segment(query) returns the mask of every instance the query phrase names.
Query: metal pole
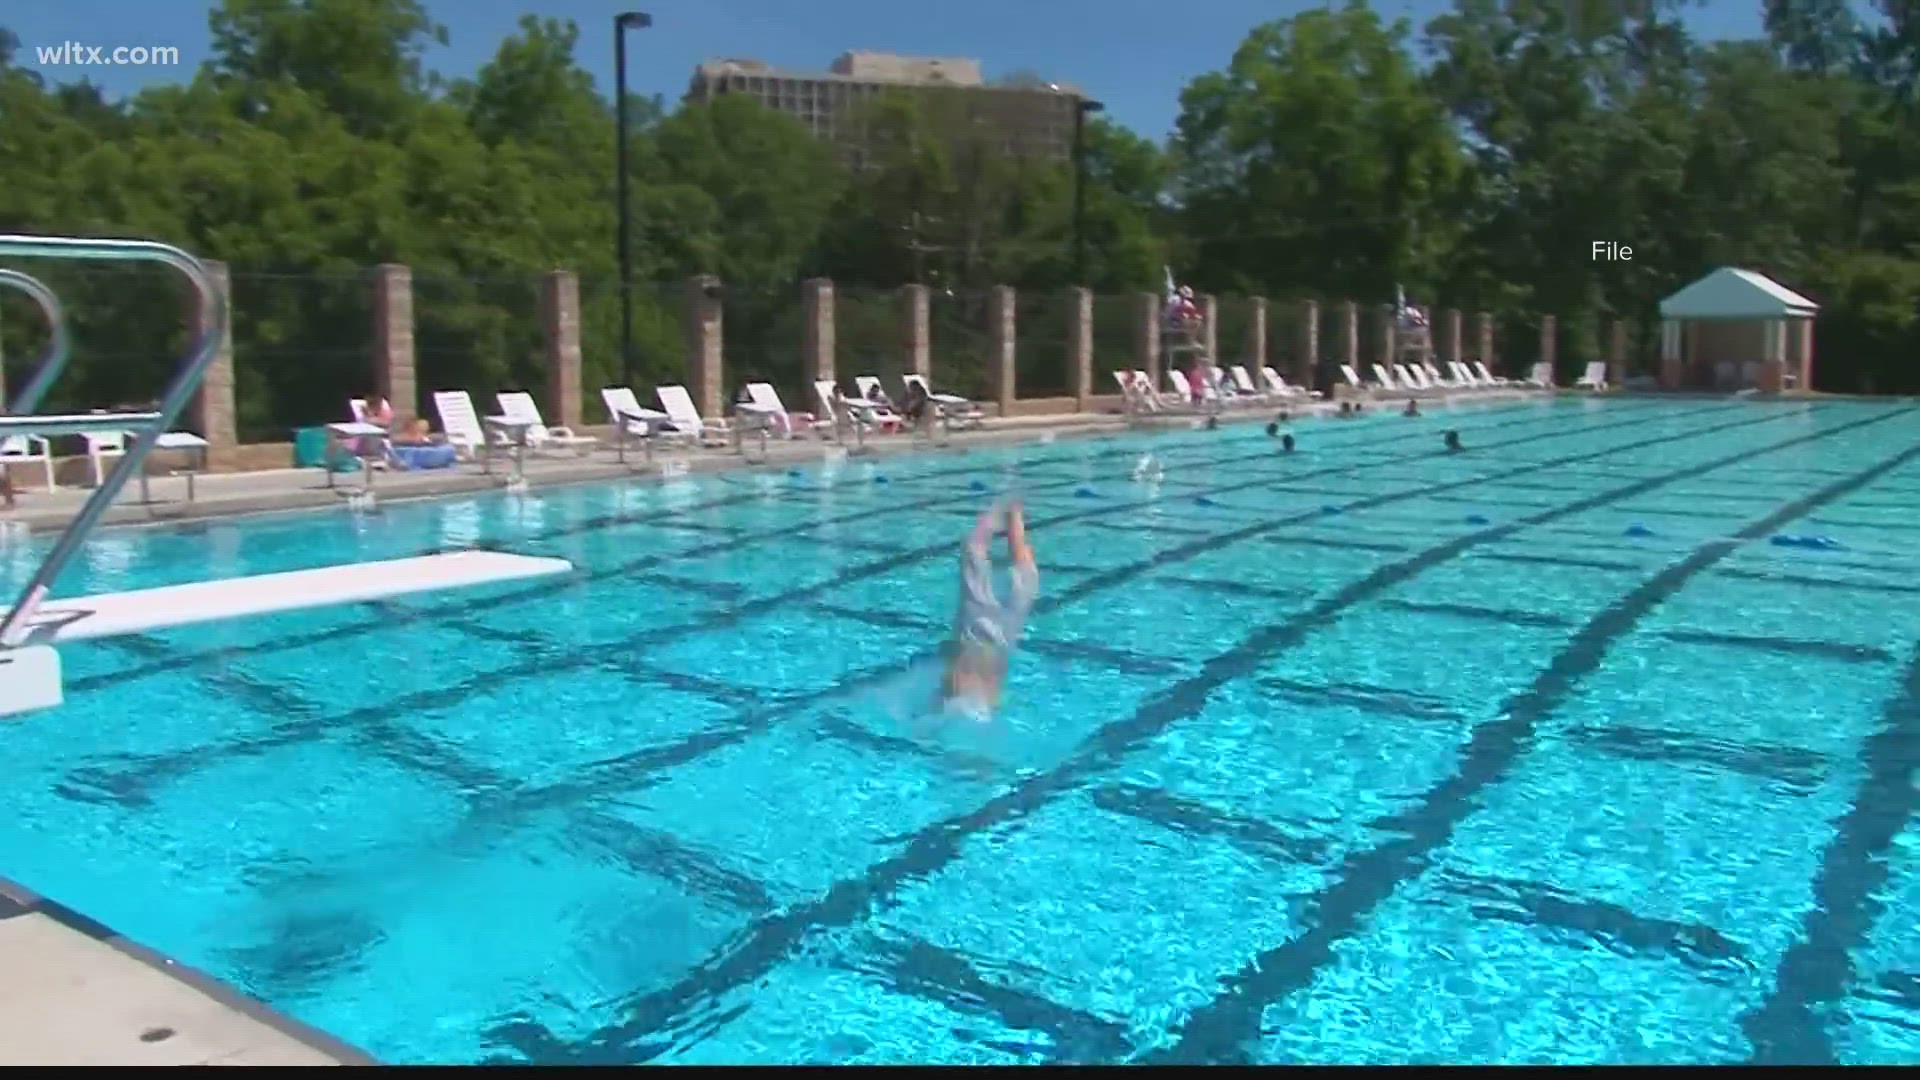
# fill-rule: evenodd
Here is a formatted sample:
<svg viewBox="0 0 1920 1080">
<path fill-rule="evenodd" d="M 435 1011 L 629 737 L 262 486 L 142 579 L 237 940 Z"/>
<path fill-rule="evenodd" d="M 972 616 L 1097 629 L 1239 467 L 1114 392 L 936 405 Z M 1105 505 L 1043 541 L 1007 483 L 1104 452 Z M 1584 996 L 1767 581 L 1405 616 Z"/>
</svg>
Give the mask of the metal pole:
<svg viewBox="0 0 1920 1080">
<path fill-rule="evenodd" d="M 0 412 L 10 411 L 25 414 L 33 412 L 49 388 L 66 366 L 70 352 L 70 340 L 67 334 L 62 308 L 57 296 L 42 282 L 28 275 L 11 270 L 0 269 L 0 285 L 15 288 L 27 294 L 42 310 L 49 324 L 50 339 L 27 385 L 6 404 L 0 407 Z"/>
<path fill-rule="evenodd" d="M 173 246 L 146 241 L 104 240 L 11 235 L 0 236 L 0 256 L 154 261 L 170 266 L 188 278 L 195 293 L 198 336 L 172 382 L 164 390 L 151 427 L 137 433 L 135 440 L 65 529 L 0 624 L 0 648 L 21 644 L 27 626 L 54 580 L 131 478 L 140 472 L 159 435 L 165 433 L 191 398 L 216 355 L 228 316 L 226 297 L 213 283 L 203 264 L 186 252 Z"/>
<path fill-rule="evenodd" d="M 1085 130 L 1087 114 L 1104 110 L 1104 104 L 1083 98 L 1075 99 L 1072 154 L 1074 175 L 1072 217 L 1073 277 L 1072 286 L 1088 287 L 1084 233 L 1084 201 L 1086 182 L 1086 161 Z"/>
<path fill-rule="evenodd" d="M 620 332 L 623 385 L 633 386 L 635 374 L 632 340 L 632 284 L 629 189 L 628 119 L 625 32 L 628 28 L 644 28 L 651 25 L 650 15 L 639 12 L 627 12 L 614 16 L 616 118 L 617 222 L 616 252 L 618 264 L 621 322 Z"/>
</svg>

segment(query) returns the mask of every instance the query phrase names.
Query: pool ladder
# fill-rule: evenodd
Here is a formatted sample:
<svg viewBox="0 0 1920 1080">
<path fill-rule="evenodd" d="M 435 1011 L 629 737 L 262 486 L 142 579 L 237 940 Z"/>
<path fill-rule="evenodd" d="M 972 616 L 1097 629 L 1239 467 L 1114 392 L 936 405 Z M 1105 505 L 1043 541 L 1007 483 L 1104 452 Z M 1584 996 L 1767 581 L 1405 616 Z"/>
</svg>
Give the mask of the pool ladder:
<svg viewBox="0 0 1920 1080">
<path fill-rule="evenodd" d="M 0 234 L 0 257 L 129 262 L 157 262 L 183 273 L 195 291 L 196 337 L 154 411 L 40 415 L 33 411 L 68 364 L 70 345 L 59 300 L 42 282 L 18 271 L 0 269 L 0 284 L 24 291 L 36 301 L 53 326 L 52 337 L 29 384 L 0 417 L 0 437 L 120 432 L 135 435 L 132 443 L 59 536 L 0 623 L 0 664 L 19 659 L 6 656 L 29 644 L 33 621 L 51 586 L 132 477 L 140 473 L 158 438 L 169 429 L 193 396 L 216 355 L 229 316 L 226 298 L 200 261 L 182 249 L 153 241 L 75 238 Z"/>
</svg>

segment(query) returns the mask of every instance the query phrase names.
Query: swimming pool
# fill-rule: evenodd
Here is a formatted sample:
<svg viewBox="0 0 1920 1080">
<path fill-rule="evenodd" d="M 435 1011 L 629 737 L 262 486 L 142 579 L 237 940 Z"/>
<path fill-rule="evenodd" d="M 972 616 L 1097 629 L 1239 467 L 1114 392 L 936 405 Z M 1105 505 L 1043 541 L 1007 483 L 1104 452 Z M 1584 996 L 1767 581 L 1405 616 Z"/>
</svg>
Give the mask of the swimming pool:
<svg viewBox="0 0 1920 1080">
<path fill-rule="evenodd" d="M 0 727 L 0 872 L 393 1062 L 921 1063 L 1100 1062 L 1920 1063 L 1920 664 L 1916 660 L 1920 407 L 1905 403 L 1627 400 L 1524 405 L 1306 426 L 1292 456 L 1251 426 L 846 462 L 799 470 L 392 506 L 375 518 L 328 514 L 97 535 L 60 589 L 66 595 L 486 544 L 574 560 L 576 576 L 67 647 L 70 704 Z M 913 737 L 864 698 L 937 642 L 953 600 L 958 538 L 996 492 L 1023 491 L 1043 567 L 1043 596 L 1011 680 L 1005 732 Z M 1774 546 L 1776 534 L 1829 536 L 1832 550 Z M 1436 453 L 1445 427 L 1461 431 L 1466 453 Z M 30 552 L 6 555 L 11 581 L 31 570 Z"/>
</svg>

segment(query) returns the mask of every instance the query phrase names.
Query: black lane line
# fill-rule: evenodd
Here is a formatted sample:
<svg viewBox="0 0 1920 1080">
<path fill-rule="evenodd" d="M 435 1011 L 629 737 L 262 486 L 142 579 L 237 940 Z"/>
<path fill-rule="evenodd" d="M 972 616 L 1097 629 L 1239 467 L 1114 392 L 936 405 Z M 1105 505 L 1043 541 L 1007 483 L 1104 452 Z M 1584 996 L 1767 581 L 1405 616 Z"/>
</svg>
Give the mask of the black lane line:
<svg viewBox="0 0 1920 1080">
<path fill-rule="evenodd" d="M 1200 672 L 1145 702 L 1133 717 L 1108 724 L 1083 741 L 1081 750 L 1054 769 L 1027 779 L 963 817 L 934 824 L 909 836 L 900 855 L 875 864 L 860 878 L 838 882 L 822 899 L 776 913 L 736 938 L 736 946 L 686 975 L 677 985 L 629 1001 L 627 1019 L 577 1041 L 538 1036 L 520 1026 L 498 1034 L 525 1057 L 540 1062 L 629 1063 L 648 1061 L 671 1048 L 671 1036 L 660 1034 L 701 1001 L 711 1001 L 772 971 L 810 932 L 855 923 L 904 884 L 926 878 L 958 858 L 967 838 L 1034 812 L 1175 723 L 1200 711 L 1214 690 L 1257 669 L 1268 658 L 1306 639 L 1311 631 L 1332 623 L 1347 609 L 1481 543 L 1507 537 L 1529 526 L 1641 494 L 1666 484 L 1742 463 L 1753 457 L 1829 437 L 1907 414 L 1891 411 L 1632 484 L 1575 502 L 1527 521 L 1494 527 L 1447 543 L 1397 564 L 1381 567 L 1286 622 L 1262 628 L 1240 646 L 1208 661 Z M 1517 468 L 1505 476 L 1526 475 L 1685 437 L 1671 436 Z M 1493 479 L 1484 477 L 1435 486 L 1434 490 L 1453 490 Z M 1423 490 L 1400 495 L 1409 499 L 1429 492 Z"/>
<path fill-rule="evenodd" d="M 776 722 L 831 700 L 849 697 L 897 676 L 900 671 L 935 654 L 932 649 L 913 656 L 852 673 L 831 685 L 792 695 L 777 705 L 724 731 L 702 732 L 680 745 L 652 748 L 601 763 L 594 774 L 525 793 L 530 806 L 541 807 L 567 803 L 606 789 L 624 790 L 649 783 L 665 770 L 749 738 Z M 1141 560 L 1093 573 L 1066 588 L 1046 592 L 1035 606 L 1035 615 L 1044 615 L 1060 607 L 1128 583 L 1153 570 L 1185 562 L 1197 556 L 1264 533 L 1299 523 L 1296 518 L 1282 518 L 1160 551 Z M 1670 443 L 1724 430 L 1771 422 L 1779 417 L 1767 416 L 1645 440 L 1616 450 Z M 1373 503 L 1384 505 L 1403 498 L 1417 498 L 1434 487 L 1371 497 Z M 1548 434 L 1509 440 L 1504 446 L 1560 437 Z M 1552 462 L 1526 468 L 1551 468 Z"/>
<path fill-rule="evenodd" d="M 646 555 L 613 566 L 578 572 L 503 594 L 412 608 L 395 620 L 355 624 L 277 638 L 252 644 L 173 653 L 170 657 L 138 667 L 79 678 L 69 684 L 69 691 L 82 692 L 211 661 L 286 651 L 360 636 L 419 621 L 465 614 L 556 595 L 582 585 L 672 565 L 683 560 L 708 558 L 767 541 L 791 540 L 800 534 L 840 525 L 869 525 L 895 514 L 906 514 L 979 498 L 976 492 L 942 494 L 917 501 L 877 505 L 790 526 L 777 527 L 682 551 Z M 1281 474 L 1303 477 L 1344 476 L 1386 464 L 1423 458 L 1423 453 L 1364 465 L 1326 468 L 1296 474 L 1276 473 L 1252 482 L 1202 489 L 1218 494 L 1257 489 Z M 1557 411 L 1543 415 L 1530 409 L 1517 419 L 1504 412 L 1492 413 L 1496 420 L 1474 430 L 1481 432 L 1515 429 L 1550 423 L 1565 423 L 1569 414 Z M 1604 426 L 1627 426 L 1740 408 L 1734 405 L 1679 412 L 1645 407 L 1613 410 L 1634 418 Z M 1416 435 L 1402 434 L 1393 437 L 1328 445 L 1327 450 L 1361 452 L 1417 439 Z M 1153 506 L 1158 499 L 1103 504 L 1069 517 L 1076 520 Z M 565 529 L 587 531 L 617 527 L 631 520 L 644 524 L 651 519 L 646 515 L 610 515 Z M 1255 454 L 1208 460 L 1208 465 L 1285 461 L 1271 449 Z M 1043 491 L 1089 483 L 1085 478 L 1027 486 L 1026 491 Z M 539 535 L 513 540 L 519 546 L 542 542 L 547 538 Z M 900 558 L 912 560 L 928 548 L 901 550 Z M 442 545 L 420 552 L 425 555 L 450 550 Z M 1130 449 L 1105 452 L 1115 456 L 1142 452 Z M 970 471 L 977 475 L 981 468 L 977 463 Z"/>
<path fill-rule="evenodd" d="M 1883 706 L 1881 725 L 1864 740 L 1860 754 L 1867 775 L 1825 849 L 1812 888 L 1812 904 L 1804 919 L 1799 940 L 1786 950 L 1774 972 L 1773 989 L 1759 1005 L 1741 1017 L 1741 1027 L 1753 1048 L 1752 1064 L 1838 1065 L 1833 1039 L 1825 1024 L 1854 988 L 1859 975 L 1853 953 L 1864 944 L 1887 907 L 1883 893 L 1893 871 L 1889 850 L 1920 813 L 1920 689 L 1920 652 L 1918 648 L 1908 662 L 1900 693 Z M 1889 926 L 1889 934 L 1912 934 L 1913 926 Z"/>
<path fill-rule="evenodd" d="M 752 601 L 695 622 L 640 632 L 621 642 L 574 650 L 566 656 L 543 657 L 472 677 L 454 686 L 418 693 L 326 718 L 305 718 L 215 746 L 152 755 L 106 766 L 87 763 L 70 771 L 65 786 L 68 791 L 100 791 L 124 798 L 142 798 L 147 778 L 166 781 L 220 757 L 258 754 L 303 739 L 386 721 L 390 716 L 455 704 L 516 679 L 621 662 L 645 650 L 693 633 L 736 625 L 741 619 L 835 593 L 847 584 L 953 552 L 951 541 L 864 565 L 818 584 Z M 606 777 L 630 785 L 635 769 L 643 777 L 669 765 L 676 766 L 751 736 L 771 721 L 891 677 L 903 666 L 898 661 L 814 692 L 793 695 L 753 720 L 698 734 L 670 747 L 654 747 L 607 763 Z M 1067 590 L 1044 597 L 1035 609 L 1042 613 L 1086 594 L 1123 583 L 1147 571 L 1295 521 L 1288 518 L 1162 552 L 1146 560 L 1090 576 Z M 1666 416 L 1619 421 L 1520 437 L 1489 445 L 1498 448 L 1573 437 L 1671 419 Z M 1678 441 L 1725 429 L 1772 422 L 1779 416 L 1748 416 L 1729 423 L 1646 440 L 1639 446 Z M 574 784 L 564 782 L 528 794 L 530 806 L 546 806 L 575 797 Z M 1029 523 L 1032 532 L 1112 510 L 1103 507 Z M 1703 413 L 1727 412 L 1724 407 L 1698 410 Z M 1330 471 L 1359 471 L 1365 465 Z"/>
<path fill-rule="evenodd" d="M 1360 929 L 1377 906 L 1429 866 L 1434 855 L 1476 807 L 1480 796 L 1502 778 L 1531 743 L 1538 724 L 1571 697 L 1583 681 L 1599 667 L 1611 646 L 1692 579 L 1735 552 L 1738 543 L 1761 538 L 1868 484 L 1920 456 L 1920 443 L 1785 505 L 1722 539 L 1708 543 L 1654 575 L 1588 621 L 1531 685 L 1507 701 L 1496 719 L 1478 726 L 1459 755 L 1459 770 L 1425 795 L 1416 808 L 1394 815 L 1386 825 L 1401 836 L 1367 850 L 1348 854 L 1332 883 L 1317 894 L 1303 909 L 1312 913 L 1313 925 L 1292 941 L 1265 951 L 1222 981 L 1223 991 L 1189 1015 L 1174 1046 L 1149 1058 L 1160 1063 L 1251 1063 L 1266 1007 L 1281 997 L 1310 986 L 1320 970 L 1335 959 L 1334 946 Z M 1906 408 L 1732 459 L 1728 464 L 1912 413 Z M 1699 475 L 1712 469 L 1695 467 L 1676 475 Z M 1660 481 L 1642 481 L 1637 488 L 1657 487 Z"/>
</svg>

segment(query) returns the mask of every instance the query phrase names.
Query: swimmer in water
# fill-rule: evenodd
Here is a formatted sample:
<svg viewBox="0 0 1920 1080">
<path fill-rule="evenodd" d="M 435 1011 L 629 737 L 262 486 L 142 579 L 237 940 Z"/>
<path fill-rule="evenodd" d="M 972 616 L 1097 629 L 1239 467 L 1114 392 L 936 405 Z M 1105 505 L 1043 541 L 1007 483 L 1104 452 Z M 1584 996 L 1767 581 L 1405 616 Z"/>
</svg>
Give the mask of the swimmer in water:
<svg viewBox="0 0 1920 1080">
<path fill-rule="evenodd" d="M 1403 415 L 1407 417 L 1417 417 L 1420 415 L 1417 403 L 1414 399 L 1409 399 L 1403 411 Z"/>
<path fill-rule="evenodd" d="M 1012 650 L 1023 630 L 1038 591 L 1038 572 L 1026 534 L 1022 508 L 1017 501 L 997 506 L 982 514 L 966 543 L 961 565 L 961 593 L 951 637 L 942 650 L 945 666 L 939 687 L 940 713 L 984 721 L 990 719 L 999 706 Z M 990 555 L 992 538 L 1004 520 L 1012 563 L 1010 594 L 1003 600 L 994 593 Z"/>
</svg>

